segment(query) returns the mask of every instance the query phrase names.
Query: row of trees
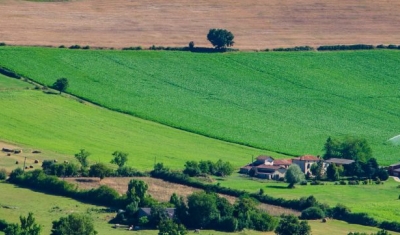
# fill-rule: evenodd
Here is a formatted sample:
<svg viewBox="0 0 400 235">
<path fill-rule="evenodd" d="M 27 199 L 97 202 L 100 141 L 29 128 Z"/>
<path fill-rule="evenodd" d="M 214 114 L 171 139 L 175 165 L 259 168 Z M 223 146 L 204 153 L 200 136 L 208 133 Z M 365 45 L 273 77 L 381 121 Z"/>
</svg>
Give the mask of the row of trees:
<svg viewBox="0 0 400 235">
<path fill-rule="evenodd" d="M 207 175 L 209 175 L 222 176 L 222 177 L 231 175 L 234 171 L 235 170 L 233 166 L 230 162 L 223 162 L 220 158 L 217 162 L 207 161 L 187 161 L 185 164 L 185 168 L 182 173 L 189 175 L 191 177 L 198 176 L 202 174 Z"/>
</svg>

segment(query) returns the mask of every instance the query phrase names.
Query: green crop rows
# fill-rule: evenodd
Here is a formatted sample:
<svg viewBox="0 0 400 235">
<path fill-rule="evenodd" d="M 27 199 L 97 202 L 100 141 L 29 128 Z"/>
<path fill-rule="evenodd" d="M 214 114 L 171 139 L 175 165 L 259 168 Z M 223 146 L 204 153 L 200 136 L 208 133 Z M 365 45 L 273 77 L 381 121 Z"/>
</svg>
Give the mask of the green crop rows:
<svg viewBox="0 0 400 235">
<path fill-rule="evenodd" d="M 323 145 L 328 136 L 338 137 L 348 135 L 367 139 L 381 164 L 389 164 L 398 161 L 400 147 L 392 146 L 385 141 L 399 133 L 400 117 L 399 93 L 400 75 L 397 70 L 400 63 L 400 51 L 376 50 L 372 51 L 269 53 L 236 53 L 216 54 L 158 51 L 128 51 L 74 50 L 49 48 L 3 47 L 0 50 L 0 65 L 19 73 L 43 84 L 50 85 L 58 78 L 65 77 L 71 81 L 68 92 L 114 110 L 120 111 L 182 129 L 220 139 L 293 155 L 312 154 L 321 154 Z"/>
</svg>

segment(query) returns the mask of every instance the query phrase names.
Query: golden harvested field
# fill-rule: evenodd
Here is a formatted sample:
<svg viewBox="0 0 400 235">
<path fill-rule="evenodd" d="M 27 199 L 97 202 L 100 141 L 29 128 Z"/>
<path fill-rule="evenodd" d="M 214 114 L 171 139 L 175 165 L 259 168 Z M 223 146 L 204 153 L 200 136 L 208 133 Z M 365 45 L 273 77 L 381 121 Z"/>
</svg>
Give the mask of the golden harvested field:
<svg viewBox="0 0 400 235">
<path fill-rule="evenodd" d="M 73 184 L 77 184 L 80 189 L 87 189 L 96 188 L 102 185 L 106 185 L 116 190 L 121 194 L 125 194 L 127 190 L 129 181 L 132 179 L 142 180 L 149 186 L 148 193 L 154 198 L 159 201 L 165 202 L 169 201 L 171 195 L 175 193 L 180 196 L 186 197 L 190 195 L 194 192 L 201 191 L 198 189 L 178 184 L 171 183 L 158 179 L 147 177 L 117 177 L 119 178 L 112 177 L 102 179 L 100 182 L 99 178 L 65 178 L 65 180 Z M 273 215 L 290 214 L 301 215 L 297 211 L 280 207 L 261 203 L 259 206 L 259 208 L 264 210 Z M 228 199 L 231 203 L 235 202 L 236 198 L 234 197 L 223 195 L 219 195 Z"/>
<path fill-rule="evenodd" d="M 90 0 L 47 2 L 39 2 L 16 0 L 0 0 L 0 41 L 8 44 L 68 46 L 74 44 L 118 48 L 130 46 L 142 46 L 147 47 L 152 45 L 175 46 L 186 46 L 189 41 L 194 41 L 196 46 L 209 46 L 206 36 L 210 28 L 226 28 L 235 35 L 235 48 L 246 49 L 259 49 L 305 45 L 314 46 L 332 44 L 400 44 L 400 29 L 397 25 L 400 21 L 400 0 L 350 0 L 346 1 L 334 0 L 327 1 L 315 0 L 254 0 L 242 1 L 222 0 L 218 1 L 210 0 L 143 0 L 139 1 L 129 0 Z"/>
</svg>

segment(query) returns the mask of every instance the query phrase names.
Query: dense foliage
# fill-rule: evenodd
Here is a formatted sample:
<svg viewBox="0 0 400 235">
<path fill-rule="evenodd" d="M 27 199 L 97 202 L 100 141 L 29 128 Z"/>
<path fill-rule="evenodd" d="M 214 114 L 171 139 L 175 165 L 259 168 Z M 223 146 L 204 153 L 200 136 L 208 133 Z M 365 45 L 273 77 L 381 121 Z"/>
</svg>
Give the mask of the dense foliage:
<svg viewBox="0 0 400 235">
<path fill-rule="evenodd" d="M 98 233 L 97 232 L 94 228 L 93 222 L 89 216 L 82 214 L 73 213 L 65 217 L 63 217 L 58 220 L 54 221 L 53 220 L 52 232 L 51 230 L 51 235 L 95 235 Z"/>
<path fill-rule="evenodd" d="M 234 36 L 231 32 L 226 30 L 227 29 L 210 29 L 207 35 L 207 38 L 216 49 L 224 48 L 233 46 L 234 43 L 233 38 L 234 40 Z"/>
<path fill-rule="evenodd" d="M 35 218 L 33 217 L 33 213 L 29 213 L 27 217 L 21 216 L 20 217 L 20 224 L 16 223 L 12 223 L 7 225 L 7 226 L 4 230 L 5 235 L 40 235 L 42 228 L 43 227 L 35 222 Z"/>
<path fill-rule="evenodd" d="M 223 162 L 220 158 L 217 162 L 207 161 L 199 161 L 201 162 L 193 161 L 187 161 L 185 164 L 185 168 L 183 172 L 183 173 L 188 175 L 192 177 L 194 176 L 198 176 L 201 174 L 206 174 L 220 176 L 227 176 L 231 175 L 234 171 L 234 168 L 231 163 L 227 161 Z"/>
<path fill-rule="evenodd" d="M 278 235 L 310 235 L 311 233 L 311 227 L 309 226 L 307 221 L 302 221 L 300 222 L 296 216 L 292 215 L 282 215 L 279 223 L 276 229 L 275 228 L 275 233 Z"/>
</svg>

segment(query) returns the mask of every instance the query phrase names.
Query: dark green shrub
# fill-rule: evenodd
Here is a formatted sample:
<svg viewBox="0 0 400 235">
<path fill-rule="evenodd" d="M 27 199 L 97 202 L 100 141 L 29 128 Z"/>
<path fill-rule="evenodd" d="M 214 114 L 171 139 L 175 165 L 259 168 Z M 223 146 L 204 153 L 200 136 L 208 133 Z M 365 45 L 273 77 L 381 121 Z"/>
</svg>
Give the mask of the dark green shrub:
<svg viewBox="0 0 400 235">
<path fill-rule="evenodd" d="M 392 222 L 384 221 L 380 224 L 379 228 L 388 230 L 398 232 L 400 232 L 400 222 Z"/>
<path fill-rule="evenodd" d="M 325 214 L 323 210 L 320 209 L 322 208 L 316 207 L 310 207 L 302 211 L 300 219 L 310 220 L 321 219 L 325 217 Z"/>
<path fill-rule="evenodd" d="M 391 44 L 386 47 L 389 49 L 397 49 L 397 46 L 392 44 Z"/>
<path fill-rule="evenodd" d="M 0 231 L 4 231 L 5 229 L 8 225 L 8 224 L 5 220 L 1 219 L 0 220 Z"/>
<path fill-rule="evenodd" d="M 346 181 L 342 180 L 340 181 L 340 185 L 347 185 Z"/>
<path fill-rule="evenodd" d="M 367 50 L 374 49 L 374 46 L 372 45 L 358 44 L 354 44 L 356 45 L 331 45 L 321 46 L 316 49 L 319 51 L 324 51 L 329 50 L 327 51 L 340 50 Z"/>
<path fill-rule="evenodd" d="M 63 45 L 60 45 L 59 48 L 67 48 Z"/>
<path fill-rule="evenodd" d="M 82 47 L 79 45 L 73 45 L 68 48 L 70 49 L 79 49 Z"/>
<path fill-rule="evenodd" d="M 307 46 L 296 46 L 298 47 L 286 48 L 274 48 L 273 51 L 313 51 L 314 49 L 313 47 Z"/>
<path fill-rule="evenodd" d="M 308 181 L 304 180 L 305 181 L 300 182 L 300 185 L 308 185 Z"/>
<path fill-rule="evenodd" d="M 385 45 L 381 44 L 379 45 L 375 48 L 383 49 L 387 48 Z"/>
<path fill-rule="evenodd" d="M 238 230 L 238 220 L 232 216 L 225 216 L 227 217 L 222 217 L 219 222 L 219 227 L 218 225 L 219 230 L 227 232 L 234 232 Z"/>
<path fill-rule="evenodd" d="M 138 47 L 127 47 L 121 49 L 123 50 L 142 50 L 142 47 L 140 46 L 136 46 Z"/>
<path fill-rule="evenodd" d="M 7 173 L 5 169 L 0 169 L 0 180 L 2 180 L 6 179 L 7 175 Z"/>
<path fill-rule="evenodd" d="M 6 46 L 6 43 L 2 42 L 0 42 L 0 46 Z"/>
<path fill-rule="evenodd" d="M 89 45 L 88 45 L 85 46 L 81 48 L 84 49 L 86 50 L 91 48 L 90 47 Z"/>
</svg>

